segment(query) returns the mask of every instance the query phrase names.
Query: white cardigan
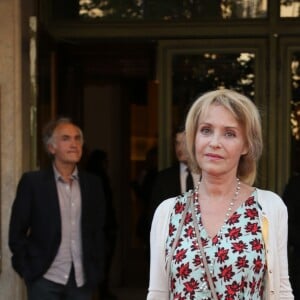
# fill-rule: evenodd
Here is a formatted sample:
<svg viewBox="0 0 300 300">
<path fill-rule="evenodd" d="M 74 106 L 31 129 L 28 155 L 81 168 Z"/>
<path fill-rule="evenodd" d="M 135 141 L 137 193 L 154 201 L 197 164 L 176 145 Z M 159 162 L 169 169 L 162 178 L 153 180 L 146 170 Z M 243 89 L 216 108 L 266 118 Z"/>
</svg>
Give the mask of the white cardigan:
<svg viewBox="0 0 300 300">
<path fill-rule="evenodd" d="M 258 201 L 261 208 L 260 217 L 263 235 L 265 243 L 268 269 L 267 283 L 265 289 L 265 300 L 271 300 L 294 299 L 292 292 L 288 274 L 287 247 L 287 208 L 279 196 L 273 192 L 257 189 Z M 152 224 L 150 241 L 151 245 L 150 279 L 147 300 L 169 300 L 168 274 L 166 272 L 165 246 L 169 228 L 170 216 L 175 203 L 175 197 L 166 200 L 160 204 L 155 213 Z"/>
</svg>

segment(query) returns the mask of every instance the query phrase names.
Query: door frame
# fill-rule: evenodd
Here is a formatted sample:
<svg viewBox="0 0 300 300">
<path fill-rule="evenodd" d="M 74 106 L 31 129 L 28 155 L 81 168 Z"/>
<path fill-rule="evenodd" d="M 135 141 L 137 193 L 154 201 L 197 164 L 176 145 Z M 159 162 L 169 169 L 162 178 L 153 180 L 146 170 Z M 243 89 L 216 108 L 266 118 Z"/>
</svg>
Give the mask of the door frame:
<svg viewBox="0 0 300 300">
<path fill-rule="evenodd" d="M 219 39 L 171 40 L 160 40 L 158 44 L 157 67 L 157 77 L 160 84 L 159 89 L 159 169 L 169 166 L 172 162 L 172 93 L 172 59 L 174 55 L 181 54 L 193 54 L 210 52 L 219 53 L 227 53 L 250 52 L 255 54 L 255 102 L 262 113 L 263 136 L 266 141 L 272 129 L 268 124 L 269 107 L 272 105 L 267 96 L 267 72 L 268 68 L 267 53 L 267 44 L 268 40 L 264 38 L 250 39 Z M 268 153 L 273 151 L 275 147 L 268 146 L 265 150 L 259 165 L 258 180 L 257 185 L 262 186 L 267 186 L 270 178 L 276 175 L 269 172 L 270 160 L 267 159 L 266 150 Z"/>
</svg>

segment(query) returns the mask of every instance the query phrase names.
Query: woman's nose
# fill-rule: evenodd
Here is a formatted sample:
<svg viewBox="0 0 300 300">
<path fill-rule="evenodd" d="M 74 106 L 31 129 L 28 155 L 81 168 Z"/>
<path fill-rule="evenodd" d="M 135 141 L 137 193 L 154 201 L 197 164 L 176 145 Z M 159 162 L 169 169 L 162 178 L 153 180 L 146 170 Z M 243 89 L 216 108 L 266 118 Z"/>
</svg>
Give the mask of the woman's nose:
<svg viewBox="0 0 300 300">
<path fill-rule="evenodd" d="M 214 136 L 213 134 L 210 142 L 210 146 L 214 148 L 219 148 L 220 146 L 220 138 L 218 134 L 214 134 Z"/>
</svg>

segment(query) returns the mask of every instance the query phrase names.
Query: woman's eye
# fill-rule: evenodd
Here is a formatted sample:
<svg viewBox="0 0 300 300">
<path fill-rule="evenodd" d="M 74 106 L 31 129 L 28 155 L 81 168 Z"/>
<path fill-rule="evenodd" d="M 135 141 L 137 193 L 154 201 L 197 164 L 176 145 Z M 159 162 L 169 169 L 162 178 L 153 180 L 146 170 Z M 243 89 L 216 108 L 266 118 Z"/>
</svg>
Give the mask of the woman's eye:
<svg viewBox="0 0 300 300">
<path fill-rule="evenodd" d="M 211 129 L 207 127 L 204 127 L 200 129 L 200 132 L 204 135 L 208 135 L 211 131 Z"/>
<path fill-rule="evenodd" d="M 228 132 L 225 132 L 225 136 L 230 137 L 235 137 L 236 136 L 235 132 L 230 131 L 226 131 Z"/>
</svg>

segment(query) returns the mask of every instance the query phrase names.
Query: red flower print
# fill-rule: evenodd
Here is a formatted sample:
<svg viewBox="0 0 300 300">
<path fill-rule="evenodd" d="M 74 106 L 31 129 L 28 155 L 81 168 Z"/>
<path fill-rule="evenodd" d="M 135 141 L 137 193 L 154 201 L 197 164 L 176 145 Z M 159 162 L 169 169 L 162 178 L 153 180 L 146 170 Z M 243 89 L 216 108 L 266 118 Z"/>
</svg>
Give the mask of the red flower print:
<svg viewBox="0 0 300 300">
<path fill-rule="evenodd" d="M 263 283 L 263 281 L 261 278 L 257 283 L 257 285 L 259 289 L 259 294 L 262 298 L 264 291 L 264 287 L 262 283 Z"/>
<path fill-rule="evenodd" d="M 171 281 L 171 290 L 173 291 L 175 288 L 176 282 L 176 278 L 173 277 Z"/>
<path fill-rule="evenodd" d="M 230 238 L 230 240 L 235 240 L 239 237 L 241 236 L 241 232 L 240 234 L 241 228 L 238 228 L 234 227 L 232 228 L 229 230 L 228 229 L 228 233 L 225 234 L 225 236 Z"/>
<path fill-rule="evenodd" d="M 261 240 L 255 239 L 249 243 L 252 245 L 252 250 L 258 252 L 258 253 L 262 253 L 263 246 L 261 242 L 259 241 Z"/>
<path fill-rule="evenodd" d="M 199 282 L 198 282 L 193 278 L 189 281 L 184 283 L 185 288 L 184 289 L 185 294 L 190 294 L 189 298 L 187 299 L 194 299 L 195 291 L 196 290 L 199 288 Z"/>
<path fill-rule="evenodd" d="M 208 266 L 213 264 L 212 280 L 218 287 L 219 291 L 217 295 L 218 300 L 237 300 L 237 298 L 252 299 L 262 299 L 265 295 L 264 289 L 265 287 L 264 275 L 266 271 L 266 265 L 265 256 L 262 254 L 264 250 L 264 244 L 261 235 L 261 229 L 257 205 L 257 199 L 254 197 L 249 197 L 246 202 L 228 219 L 226 225 L 219 231 L 223 233 L 210 238 L 203 231 L 203 225 L 201 219 L 201 208 L 195 201 L 195 209 L 200 211 L 196 219 L 199 226 L 201 238 L 201 242 L 207 255 Z M 169 285 L 170 293 L 169 297 L 175 300 L 197 300 L 204 296 L 201 288 L 202 284 L 206 282 L 209 291 L 209 286 L 207 276 L 204 270 L 203 261 L 196 236 L 193 221 L 193 216 L 190 209 L 186 214 L 179 241 L 176 246 L 172 258 L 170 258 L 170 252 L 174 243 L 174 238 L 177 234 L 178 226 L 181 221 L 182 213 L 186 207 L 186 203 L 181 196 L 176 199 L 168 226 L 169 234 L 166 240 L 165 254 L 166 260 L 171 259 L 171 272 Z M 251 259 L 246 255 L 251 253 Z M 213 246 L 214 250 L 207 250 Z"/>
<path fill-rule="evenodd" d="M 175 262 L 178 263 L 180 263 L 185 257 L 186 259 L 186 255 L 187 249 L 179 249 L 176 253 L 174 257 L 175 258 Z"/>
<path fill-rule="evenodd" d="M 232 247 L 231 247 L 234 253 L 239 252 L 237 253 L 242 253 L 243 251 L 247 249 L 248 246 L 244 243 L 244 242 L 240 241 L 236 243 L 232 243 Z"/>
<path fill-rule="evenodd" d="M 217 261 L 220 263 L 222 263 L 226 260 L 228 259 L 228 251 L 230 250 L 226 249 L 226 251 L 224 248 L 220 248 L 220 250 L 219 248 L 216 254 Z"/>
<path fill-rule="evenodd" d="M 228 223 L 231 225 L 235 224 L 239 222 L 239 217 L 240 219 L 241 214 L 237 214 L 236 212 L 229 218 Z"/>
<path fill-rule="evenodd" d="M 212 239 L 212 243 L 213 245 L 217 245 L 219 240 L 219 239 L 218 235 L 215 235 Z"/>
<path fill-rule="evenodd" d="M 212 244 L 215 245 L 217 244 L 219 239 L 218 236 L 219 235 L 215 235 L 212 240 Z"/>
<path fill-rule="evenodd" d="M 199 266 L 201 264 L 202 260 L 199 255 L 196 255 L 194 259 L 193 258 L 193 262 L 194 266 Z"/>
<path fill-rule="evenodd" d="M 171 247 L 172 247 L 174 240 L 173 238 L 169 243 L 168 246 Z M 168 253 L 168 249 L 165 250 L 166 254 Z"/>
<path fill-rule="evenodd" d="M 184 222 L 184 225 L 186 225 L 192 221 L 192 214 L 189 212 L 187 212 Z"/>
<path fill-rule="evenodd" d="M 263 264 L 261 259 L 259 256 L 258 258 L 253 260 L 254 267 L 254 271 L 255 273 L 259 273 L 262 268 L 263 268 Z"/>
<path fill-rule="evenodd" d="M 179 214 L 183 212 L 185 207 L 185 204 L 184 204 L 180 202 L 176 202 L 175 209 L 175 214 Z"/>
<path fill-rule="evenodd" d="M 256 281 L 254 277 L 252 282 L 251 280 L 250 283 L 250 290 L 251 288 L 250 292 L 252 296 L 253 295 L 255 291 L 256 283 Z"/>
<path fill-rule="evenodd" d="M 180 238 L 177 243 L 176 247 L 180 247 L 182 243 L 182 238 Z M 172 239 L 171 244 L 170 242 L 170 246 L 171 248 L 173 244 L 175 239 Z"/>
<path fill-rule="evenodd" d="M 199 248 L 198 242 L 195 240 L 192 242 L 191 250 L 192 248 L 192 251 L 198 250 Z"/>
<path fill-rule="evenodd" d="M 239 284 L 235 281 L 230 285 L 226 285 L 226 291 L 227 289 L 226 293 L 228 296 L 232 296 L 231 297 L 236 295 L 240 288 Z M 229 299 L 233 299 L 235 298 L 231 298 Z"/>
<path fill-rule="evenodd" d="M 246 232 L 251 233 L 254 235 L 256 235 L 258 231 L 259 228 L 257 223 L 253 223 L 255 224 L 249 222 L 248 223 L 245 228 L 246 230 Z"/>
<path fill-rule="evenodd" d="M 178 241 L 176 248 L 177 247 L 181 247 L 182 245 L 182 239 L 181 237 Z"/>
<path fill-rule="evenodd" d="M 192 238 L 194 235 L 194 228 L 191 226 L 187 227 L 184 231 L 185 231 L 184 236 L 185 237 L 187 237 Z"/>
<path fill-rule="evenodd" d="M 206 239 L 201 238 L 202 246 L 205 247 L 207 246 L 208 242 L 208 240 Z"/>
<path fill-rule="evenodd" d="M 219 274 L 219 278 L 223 278 L 225 282 L 230 280 L 235 274 L 232 270 L 232 266 L 230 265 L 231 266 L 226 266 L 223 268 L 222 266 L 220 269 L 221 273 Z"/>
<path fill-rule="evenodd" d="M 249 267 L 248 260 L 247 261 L 246 256 L 242 256 L 244 257 L 238 257 L 238 259 L 235 265 L 236 265 L 237 268 L 240 269 Z"/>
<path fill-rule="evenodd" d="M 261 288 L 262 283 L 263 281 L 261 277 L 257 282 L 257 287 Z"/>
<path fill-rule="evenodd" d="M 250 206 L 254 204 L 255 203 L 254 198 L 252 195 L 251 197 L 250 197 L 245 201 L 245 205 L 248 206 Z"/>
<path fill-rule="evenodd" d="M 249 219 L 253 220 L 258 216 L 258 212 L 256 208 L 252 208 L 254 209 L 246 209 L 245 217 L 247 218 L 251 218 Z"/>
<path fill-rule="evenodd" d="M 183 264 L 177 268 L 177 272 L 178 272 L 176 275 L 177 279 L 179 277 L 182 279 L 184 279 L 188 277 L 191 272 L 191 269 L 189 267 L 189 263 L 185 263 L 187 264 Z"/>
<path fill-rule="evenodd" d="M 177 293 L 177 291 L 174 295 L 174 298 L 172 299 L 177 300 L 185 300 L 185 299 L 182 295 L 181 297 L 181 293 Z"/>
<path fill-rule="evenodd" d="M 240 285 L 240 290 L 243 291 L 246 286 L 247 288 L 247 282 L 246 282 L 244 277 L 242 277 Z"/>
<path fill-rule="evenodd" d="M 175 230 L 175 226 L 173 224 L 169 224 L 169 235 L 170 237 L 173 236 Z"/>
</svg>

